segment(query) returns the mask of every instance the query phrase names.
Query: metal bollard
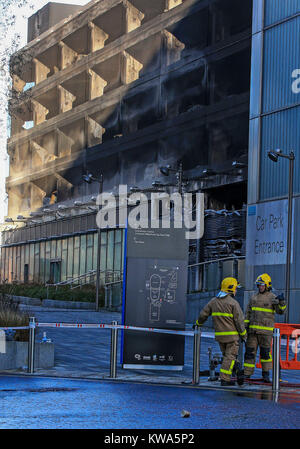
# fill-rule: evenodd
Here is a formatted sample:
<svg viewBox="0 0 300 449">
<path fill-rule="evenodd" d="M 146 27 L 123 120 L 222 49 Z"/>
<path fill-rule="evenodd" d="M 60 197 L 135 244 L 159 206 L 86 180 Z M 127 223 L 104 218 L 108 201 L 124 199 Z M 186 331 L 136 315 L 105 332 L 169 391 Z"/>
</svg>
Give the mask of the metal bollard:
<svg viewBox="0 0 300 449">
<path fill-rule="evenodd" d="M 273 346 L 272 353 L 273 365 L 272 370 L 273 368 L 272 379 L 272 389 L 275 390 L 279 390 L 280 378 L 280 329 L 274 327 L 273 332 Z"/>
<path fill-rule="evenodd" d="M 200 327 L 196 325 L 193 343 L 193 378 L 192 383 L 195 384 L 199 384 L 200 374 L 200 352 L 201 338 L 201 334 Z"/>
<path fill-rule="evenodd" d="M 112 378 L 116 378 L 117 376 L 117 353 L 118 333 L 118 329 L 111 329 L 111 345 L 110 364 L 110 377 Z M 116 325 L 119 323 L 116 321 L 112 321 L 111 325 Z"/>
<path fill-rule="evenodd" d="M 34 373 L 34 358 L 35 340 L 35 328 L 36 324 L 35 321 L 35 317 L 30 317 L 29 326 L 29 334 L 28 353 L 28 373 Z"/>
</svg>

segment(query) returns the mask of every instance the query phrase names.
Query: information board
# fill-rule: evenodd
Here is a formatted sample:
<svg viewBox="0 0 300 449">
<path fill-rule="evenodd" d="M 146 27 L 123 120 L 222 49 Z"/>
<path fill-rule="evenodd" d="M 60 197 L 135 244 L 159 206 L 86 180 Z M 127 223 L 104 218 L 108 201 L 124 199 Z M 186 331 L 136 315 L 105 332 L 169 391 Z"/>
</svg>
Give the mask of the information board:
<svg viewBox="0 0 300 449">
<path fill-rule="evenodd" d="M 188 242 L 185 238 L 185 231 L 181 229 L 136 229 L 128 228 L 126 242 L 126 267 L 123 303 L 123 324 L 142 327 L 183 330 L 185 329 L 187 279 Z M 124 368 L 182 369 L 184 362 L 184 352 L 185 336 L 135 331 L 125 331 L 123 337 L 123 358 L 122 363 Z"/>
</svg>

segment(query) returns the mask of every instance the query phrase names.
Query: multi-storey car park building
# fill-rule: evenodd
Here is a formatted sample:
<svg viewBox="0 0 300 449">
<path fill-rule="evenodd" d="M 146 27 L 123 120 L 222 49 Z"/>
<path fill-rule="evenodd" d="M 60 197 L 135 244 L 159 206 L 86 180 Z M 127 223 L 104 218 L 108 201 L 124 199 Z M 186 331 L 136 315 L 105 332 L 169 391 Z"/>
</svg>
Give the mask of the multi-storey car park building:
<svg viewBox="0 0 300 449">
<path fill-rule="evenodd" d="M 1 255 L 1 282 L 57 282 L 78 277 L 96 269 L 98 240 L 95 198 L 99 190 L 99 183 L 86 184 L 82 176 L 90 172 L 98 179 L 103 176 L 103 191 L 117 193 L 120 184 L 148 189 L 155 180 L 165 182 L 158 167 L 169 164 L 176 168 L 181 162 L 186 177 L 202 176 L 201 180 L 189 182 L 189 190 L 205 192 L 205 209 L 246 211 L 247 191 L 252 204 L 268 197 L 258 197 L 254 186 L 259 184 L 261 163 L 259 156 L 263 127 L 254 137 L 254 126 L 265 121 L 265 111 L 252 109 L 257 106 L 264 79 L 271 75 L 263 65 L 263 50 L 270 52 L 272 24 L 282 21 L 298 21 L 299 7 L 291 6 L 290 15 L 283 13 L 278 19 L 274 0 L 152 0 L 94 0 L 83 7 L 50 3 L 31 17 L 28 22 L 28 44 L 10 59 L 13 93 L 10 103 L 11 135 L 8 141 L 10 160 L 10 176 L 5 180 L 9 199 L 8 217 L 19 222 L 22 215 L 27 225 L 4 231 Z M 101 232 L 100 268 L 103 276 L 108 272 L 121 273 L 123 269 L 124 232 L 121 228 Z M 274 267 L 250 263 L 246 270 L 247 292 L 252 290 L 254 275 L 264 269 L 272 273 Z M 196 245 L 197 250 L 192 262 L 218 257 L 218 252 Z M 214 248 L 222 246 L 218 232 L 206 238 Z M 213 290 L 216 278 L 214 268 L 204 271 L 206 283 L 211 279 Z M 237 261 L 236 273 L 242 277 L 244 261 Z M 299 43 L 296 39 L 288 45 L 299 53 Z M 220 235 L 228 247 L 228 237 L 237 238 L 235 232 L 230 236 Z M 229 273 L 233 265 L 228 264 L 221 274 Z M 265 34 L 267 40 L 265 44 L 257 38 Z M 245 236 L 245 225 L 237 237 Z M 251 45 L 253 62 L 251 76 Z M 261 7 L 265 12 L 265 17 L 261 17 Z M 233 254 L 244 254 L 239 249 Z M 250 110 L 250 83 L 252 87 Z M 286 193 L 283 186 L 280 197 Z M 250 175 L 248 184 L 248 158 Z"/>
</svg>

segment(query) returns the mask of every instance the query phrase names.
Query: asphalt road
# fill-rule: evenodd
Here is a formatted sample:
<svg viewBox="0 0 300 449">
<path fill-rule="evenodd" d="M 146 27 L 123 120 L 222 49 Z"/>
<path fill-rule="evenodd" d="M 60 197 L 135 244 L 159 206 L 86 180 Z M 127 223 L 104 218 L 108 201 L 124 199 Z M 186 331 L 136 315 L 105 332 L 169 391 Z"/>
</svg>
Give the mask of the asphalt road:
<svg viewBox="0 0 300 449">
<path fill-rule="evenodd" d="M 272 392 L 254 393 L 236 393 L 229 391 L 202 390 L 197 388 L 111 382 L 45 378 L 0 376 L 0 429 L 300 429 L 300 403 L 294 398 L 282 396 L 279 402 L 270 401 Z M 191 413 L 190 418 L 181 418 L 183 408 Z"/>
</svg>

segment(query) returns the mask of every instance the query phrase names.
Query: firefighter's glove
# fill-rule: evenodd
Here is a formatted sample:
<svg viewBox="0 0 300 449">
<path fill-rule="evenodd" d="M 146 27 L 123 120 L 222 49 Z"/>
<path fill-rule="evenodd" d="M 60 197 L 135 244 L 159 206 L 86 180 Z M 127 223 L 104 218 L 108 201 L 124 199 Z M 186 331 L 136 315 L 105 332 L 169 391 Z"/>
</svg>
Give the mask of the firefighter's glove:
<svg viewBox="0 0 300 449">
<path fill-rule="evenodd" d="M 194 330 L 201 326 L 198 321 L 198 319 L 195 324 L 193 326 L 193 330 Z"/>
<path fill-rule="evenodd" d="M 278 299 L 279 303 L 280 305 L 280 303 L 284 303 L 285 301 L 284 295 L 282 293 L 275 298 Z"/>
</svg>

